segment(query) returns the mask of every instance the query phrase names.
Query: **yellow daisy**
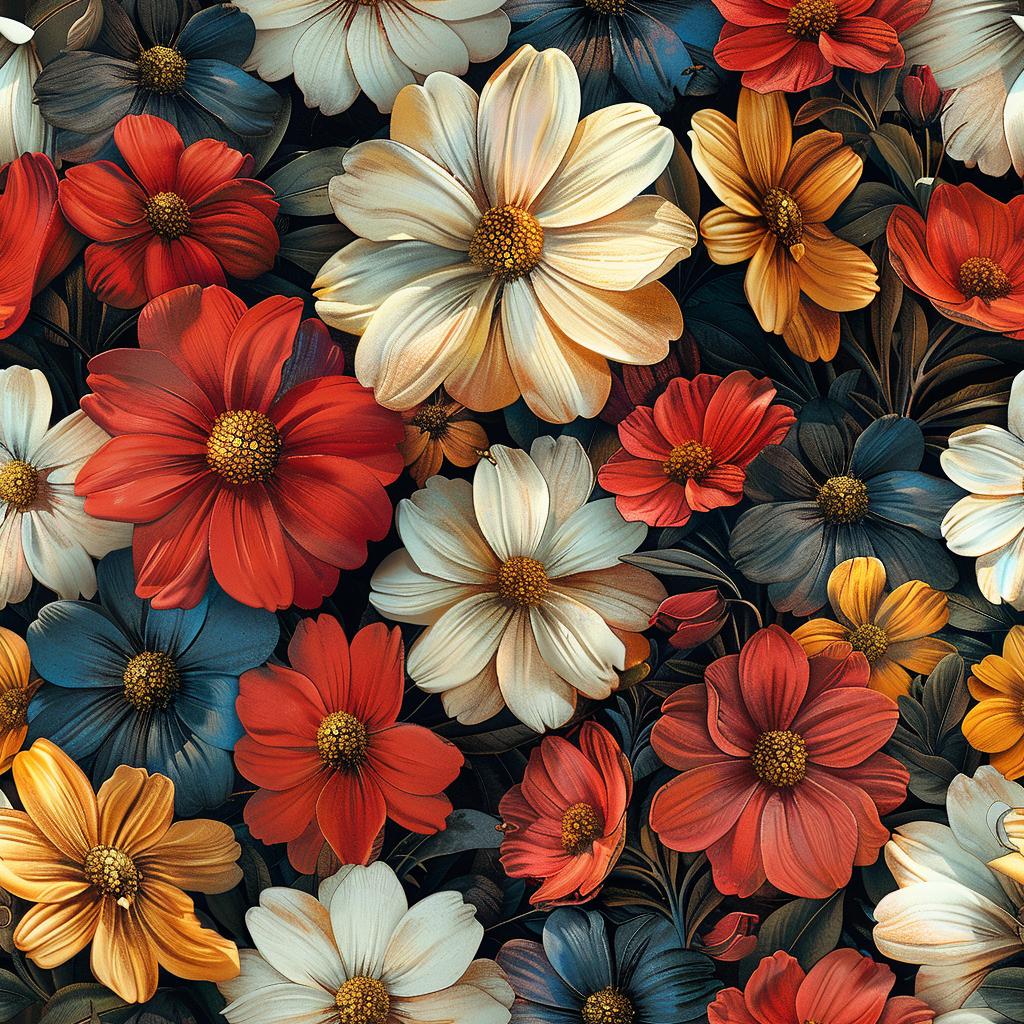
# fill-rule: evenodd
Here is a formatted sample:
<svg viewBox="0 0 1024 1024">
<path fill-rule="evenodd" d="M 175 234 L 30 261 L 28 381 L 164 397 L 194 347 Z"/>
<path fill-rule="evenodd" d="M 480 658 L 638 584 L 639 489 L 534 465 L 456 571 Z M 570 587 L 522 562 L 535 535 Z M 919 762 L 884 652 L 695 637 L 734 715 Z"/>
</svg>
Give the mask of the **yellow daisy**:
<svg viewBox="0 0 1024 1024">
<path fill-rule="evenodd" d="M 1007 779 L 1016 779 L 1024 775 L 1024 627 L 1015 625 L 1005 637 L 1001 656 L 993 654 L 985 657 L 980 664 L 974 665 L 968 683 L 970 693 L 980 703 L 967 714 L 962 724 L 963 734 L 974 749 L 990 754 L 991 764 Z"/>
</svg>

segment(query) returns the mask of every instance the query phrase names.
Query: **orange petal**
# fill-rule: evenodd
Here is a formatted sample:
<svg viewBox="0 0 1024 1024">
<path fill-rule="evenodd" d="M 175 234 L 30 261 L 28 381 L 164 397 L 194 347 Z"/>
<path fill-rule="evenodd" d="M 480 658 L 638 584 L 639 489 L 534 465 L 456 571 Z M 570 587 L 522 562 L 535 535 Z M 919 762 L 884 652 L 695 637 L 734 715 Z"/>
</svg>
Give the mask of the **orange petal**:
<svg viewBox="0 0 1024 1024">
<path fill-rule="evenodd" d="M 1006 696 L 1020 701 L 1024 699 L 1024 680 L 1019 670 L 1006 659 L 998 655 L 987 655 L 980 664 L 973 665 L 973 674 L 968 681 L 968 686 L 972 696 L 978 701 L 993 697 Z"/>
<path fill-rule="evenodd" d="M 485 450 L 489 444 L 486 433 L 480 424 L 469 420 L 450 423 L 446 435 L 442 440 L 442 445 L 445 455 L 452 464 L 463 468 L 475 465 L 480 459 L 476 449 Z"/>
<path fill-rule="evenodd" d="M 750 259 L 754 255 L 766 234 L 766 229 L 762 219 L 749 217 L 735 212 L 727 206 L 720 206 L 709 211 L 700 222 L 700 230 L 710 258 L 717 264 L 728 265 Z"/>
<path fill-rule="evenodd" d="M 788 165 L 782 177 L 781 186 L 791 193 L 798 204 L 805 225 L 821 223 L 830 218 L 849 195 L 861 177 L 863 164 L 852 148 L 844 144 L 841 134 L 819 130 L 801 138 L 794 144 Z"/>
<path fill-rule="evenodd" d="M 158 965 L 155 951 L 139 918 L 138 896 L 135 903 L 127 909 L 120 906 L 112 899 L 103 899 L 91 953 L 91 968 L 96 978 L 127 1002 L 145 1002 L 154 996 L 158 979 Z"/>
<path fill-rule="evenodd" d="M 820 653 L 833 643 L 848 640 L 849 630 L 846 626 L 828 619 L 818 618 L 806 622 L 797 628 L 792 635 L 801 645 L 808 657 L 812 657 Z"/>
<path fill-rule="evenodd" d="M 949 616 L 947 599 L 945 594 L 920 581 L 909 581 L 899 587 L 885 599 L 875 619 L 875 623 L 886 632 L 891 643 L 919 638 L 935 633 L 947 624 Z"/>
<path fill-rule="evenodd" d="M 975 749 L 988 753 L 1007 751 L 1024 737 L 1024 718 L 1022 718 L 1020 702 L 1005 698 L 995 698 L 984 701 L 967 713 L 962 724 L 963 734 Z"/>
<path fill-rule="evenodd" d="M 0 885 L 21 898 L 43 903 L 60 902 L 74 897 L 89 888 L 81 864 L 66 858 L 53 846 L 25 813 L 12 810 L 0 810 Z"/>
<path fill-rule="evenodd" d="M 813 362 L 818 359 L 831 360 L 838 350 L 840 338 L 839 319 L 837 313 L 825 309 L 801 295 L 793 316 L 783 332 L 784 339 L 789 350 L 808 362 Z"/>
<path fill-rule="evenodd" d="M 137 858 L 137 864 L 147 883 L 152 880 L 187 890 L 208 893 L 221 893 L 231 888 L 241 880 L 242 872 L 237 863 L 241 850 L 229 825 L 205 818 L 174 823 L 162 838 Z"/>
<path fill-rule="evenodd" d="M 797 266 L 784 246 L 778 245 L 775 234 L 766 233 L 760 245 L 751 260 L 744 279 L 744 287 L 747 298 L 763 329 L 768 332 L 781 334 L 794 315 L 799 301 L 799 289 Z"/>
<path fill-rule="evenodd" d="M 87 946 L 95 934 L 103 900 L 89 893 L 58 904 L 38 904 L 30 908 L 21 919 L 14 933 L 14 942 L 36 965 L 44 969 L 51 969 L 65 963 Z"/>
<path fill-rule="evenodd" d="M 22 748 L 27 732 L 27 723 L 10 729 L 0 735 L 0 774 L 6 773 L 11 767 L 15 756 Z"/>
<path fill-rule="evenodd" d="M 30 655 L 25 640 L 17 634 L 6 628 L 0 628 L 0 691 L 15 687 L 24 689 L 28 685 L 30 673 Z"/>
<path fill-rule="evenodd" d="M 944 657 L 957 653 L 956 647 L 950 643 L 934 637 L 921 637 L 889 644 L 886 655 L 914 674 L 931 672 Z"/>
<path fill-rule="evenodd" d="M 900 665 L 884 656 L 879 662 L 872 666 L 869 681 L 869 688 L 883 694 L 895 703 L 900 695 L 909 695 L 911 676 Z"/>
<path fill-rule="evenodd" d="M 737 124 L 717 110 L 705 109 L 693 114 L 691 121 L 692 130 L 688 133 L 692 142 L 692 158 L 695 166 L 719 200 L 738 213 L 751 217 L 761 217 L 761 197 L 753 187 L 740 144 Z"/>
<path fill-rule="evenodd" d="M 828 582 L 828 596 L 833 608 L 843 621 L 851 628 L 875 622 L 875 616 L 884 591 L 886 580 L 885 569 L 881 561 L 873 557 L 858 557 L 841 562 L 831 573 Z"/>
<path fill-rule="evenodd" d="M 852 311 L 867 306 L 878 291 L 876 268 L 868 256 L 856 246 L 837 238 L 825 226 L 805 224 L 803 232 L 804 255 L 795 266 L 800 289 L 814 302 L 826 309 L 838 312 Z"/>
<path fill-rule="evenodd" d="M 1019 676 L 1024 676 L 1024 627 L 1015 624 L 1010 630 L 1004 640 L 1002 655 L 1017 672 Z"/>
<path fill-rule="evenodd" d="M 762 94 L 743 88 L 739 96 L 737 115 L 737 131 L 742 154 L 753 186 L 762 195 L 770 188 L 779 185 L 789 160 L 792 146 L 792 125 L 785 92 Z"/>
<path fill-rule="evenodd" d="M 1024 775 L 1024 737 L 1006 751 L 993 753 L 990 759 L 993 766 L 1009 780 L 1017 779 Z"/>
<path fill-rule="evenodd" d="M 102 784 L 97 795 L 99 815 L 99 833 L 102 843 L 118 848 L 134 859 L 160 839 L 167 830 L 173 817 L 174 787 L 170 779 L 160 774 L 151 775 L 144 769 L 120 765 L 109 779 Z"/>
</svg>

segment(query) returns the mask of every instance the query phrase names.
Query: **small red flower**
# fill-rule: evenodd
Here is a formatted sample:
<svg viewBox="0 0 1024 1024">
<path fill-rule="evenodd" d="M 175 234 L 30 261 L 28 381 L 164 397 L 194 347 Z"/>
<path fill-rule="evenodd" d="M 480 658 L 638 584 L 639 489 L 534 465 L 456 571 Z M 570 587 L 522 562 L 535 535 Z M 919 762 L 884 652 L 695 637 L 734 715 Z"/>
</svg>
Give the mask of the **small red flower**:
<svg viewBox="0 0 1024 1024">
<path fill-rule="evenodd" d="M 669 642 L 678 649 L 691 649 L 712 638 L 722 629 L 726 620 L 726 603 L 716 587 L 699 591 L 669 596 L 663 601 L 650 620 L 650 625 L 670 633 Z"/>
<path fill-rule="evenodd" d="M 87 382 L 94 392 L 81 400 L 82 409 L 112 437 L 78 472 L 75 493 L 86 496 L 85 511 L 98 518 L 134 523 L 133 546 L 138 595 L 158 608 L 195 607 L 205 591 L 211 571 L 224 590 L 242 603 L 274 610 L 294 604 L 311 609 L 336 588 L 341 568 L 353 569 L 365 562 L 367 540 L 382 540 L 390 527 L 392 507 L 383 485 L 394 482 L 404 465 L 396 444 L 405 436 L 400 416 L 377 405 L 371 391 L 345 375 L 305 378 L 311 366 L 323 365 L 330 340 L 324 324 L 309 319 L 300 326 L 302 300 L 274 296 L 250 309 L 225 288 L 188 286 L 159 297 L 144 308 L 138 321 L 139 349 L 114 349 L 92 358 Z M 305 361 L 292 368 L 293 348 Z"/>
<path fill-rule="evenodd" d="M 652 733 L 652 745 L 663 762 L 682 773 L 655 793 L 649 823 L 667 847 L 680 851 L 705 851 L 712 865 L 715 886 L 724 894 L 752 895 L 765 881 L 795 896 L 825 898 L 850 881 L 853 866 L 873 863 L 889 835 L 878 817 L 897 808 L 905 799 L 909 771 L 894 758 L 879 752 L 897 726 L 898 710 L 888 697 L 868 689 L 869 667 L 866 658 L 847 643 L 836 643 L 810 660 L 796 640 L 774 625 L 756 632 L 739 653 L 716 660 L 705 671 L 705 686 L 685 686 L 667 699 Z"/>
<path fill-rule="evenodd" d="M 903 79 L 900 92 L 901 101 L 905 111 L 916 127 L 923 128 L 937 121 L 951 98 L 953 92 L 940 90 L 933 73 L 928 65 L 914 65 Z"/>
<path fill-rule="evenodd" d="M 725 962 L 738 961 L 754 951 L 757 944 L 757 937 L 752 933 L 758 923 L 758 915 L 744 912 L 732 912 L 720 919 L 709 932 L 699 937 L 696 946 L 702 952 L 713 959 Z"/>
<path fill-rule="evenodd" d="M 757 380 L 745 369 L 723 378 L 702 373 L 690 381 L 675 377 L 652 408 L 641 405 L 617 425 L 622 447 L 598 472 L 599 485 L 616 496 L 616 507 L 625 519 L 659 527 L 684 525 L 692 513 L 738 503 L 742 498 L 745 475 L 744 469 L 766 445 L 780 442 L 796 419 L 790 408 L 771 404 L 777 392 L 768 378 Z"/>
<path fill-rule="evenodd" d="M 279 209 L 271 186 L 247 177 L 253 170 L 253 159 L 216 140 L 204 139 L 185 148 L 178 130 L 162 119 L 146 114 L 125 117 L 115 126 L 114 140 L 134 179 L 106 160 L 69 168 L 60 186 L 60 204 L 70 224 L 96 242 L 85 249 L 86 282 L 101 301 L 120 308 L 134 308 L 168 291 L 189 284 L 226 284 L 225 274 L 248 280 L 270 269 L 280 243 L 273 221 Z"/>
<path fill-rule="evenodd" d="M 531 754 L 523 779 L 502 797 L 498 813 L 511 828 L 501 844 L 501 863 L 509 876 L 544 880 L 530 899 L 531 904 L 548 903 L 571 904 L 593 899 L 617 860 L 625 842 L 626 812 L 632 793 L 632 771 L 628 760 L 609 732 L 597 723 L 585 722 L 579 733 L 579 749 L 563 737 L 547 736 Z"/>
<path fill-rule="evenodd" d="M 313 873 L 325 839 L 342 863 L 368 863 L 376 837 L 389 817 L 411 832 L 426 834 L 442 830 L 453 806 L 442 792 L 458 775 L 465 758 L 453 744 L 419 725 L 397 723 L 404 689 L 404 653 L 400 630 L 375 623 L 357 632 L 350 645 L 338 620 L 326 614 L 299 622 L 287 649 L 291 668 L 270 664 L 242 673 L 236 707 L 246 733 L 235 746 L 235 763 L 243 776 L 261 788 L 247 803 L 243 816 L 254 836 L 269 844 L 287 842 L 290 864 L 300 873 Z"/>
</svg>

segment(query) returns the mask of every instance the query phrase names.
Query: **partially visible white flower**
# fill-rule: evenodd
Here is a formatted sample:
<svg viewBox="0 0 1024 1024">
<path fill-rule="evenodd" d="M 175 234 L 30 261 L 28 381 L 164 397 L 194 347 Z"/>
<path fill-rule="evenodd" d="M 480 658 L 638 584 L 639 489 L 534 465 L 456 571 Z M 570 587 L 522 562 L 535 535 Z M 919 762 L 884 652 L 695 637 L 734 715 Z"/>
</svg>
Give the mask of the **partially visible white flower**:
<svg viewBox="0 0 1024 1024">
<path fill-rule="evenodd" d="M 110 437 L 78 410 L 48 429 L 53 400 L 43 372 L 14 365 L 0 372 L 0 587 L 0 608 L 27 598 L 34 577 L 63 599 L 92 598 L 97 588 L 93 559 L 131 544 L 132 526 L 95 519 L 84 512 L 84 498 L 74 495 L 75 476 L 84 464 Z"/>
<path fill-rule="evenodd" d="M 33 103 L 33 87 L 41 67 L 31 41 L 35 31 L 14 19 L 0 17 L 0 164 L 10 162 L 26 152 L 45 152 L 46 126 L 38 106 Z"/>
<path fill-rule="evenodd" d="M 480 460 L 472 483 L 435 476 L 396 509 L 396 527 L 406 547 L 388 556 L 373 575 L 371 601 L 382 616 L 429 626 L 410 649 L 406 669 L 422 690 L 441 693 L 447 713 L 468 724 L 487 720 L 507 705 L 520 720 L 539 732 L 566 724 L 574 711 L 578 692 L 602 700 L 619 684 L 616 670 L 624 668 L 625 646 L 615 630 L 642 631 L 667 592 L 651 573 L 618 561 L 641 545 L 648 528 L 642 523 L 626 523 L 610 498 L 587 503 L 593 488 L 593 470 L 581 444 L 572 436 L 536 439 L 530 453 L 494 444 L 489 451 L 494 461 Z"/>
<path fill-rule="evenodd" d="M 1024 884 L 1024 786 L 1008 780 L 994 767 L 986 764 L 977 770 L 973 779 L 963 774 L 957 776 L 950 785 L 946 796 L 950 826 L 961 846 L 996 870 Z"/>
<path fill-rule="evenodd" d="M 515 994 L 495 961 L 474 958 L 484 931 L 458 892 L 435 892 L 409 908 L 402 886 L 391 868 L 379 861 L 368 867 L 347 865 L 320 885 L 318 897 L 282 886 L 262 890 L 259 906 L 247 911 L 246 922 L 256 948 L 239 950 L 240 974 L 217 985 L 228 1003 L 222 1012 L 230 1024 L 320 1024 L 331 1019 L 382 1024 L 388 1021 L 459 1024 L 507 1024 Z"/>
</svg>

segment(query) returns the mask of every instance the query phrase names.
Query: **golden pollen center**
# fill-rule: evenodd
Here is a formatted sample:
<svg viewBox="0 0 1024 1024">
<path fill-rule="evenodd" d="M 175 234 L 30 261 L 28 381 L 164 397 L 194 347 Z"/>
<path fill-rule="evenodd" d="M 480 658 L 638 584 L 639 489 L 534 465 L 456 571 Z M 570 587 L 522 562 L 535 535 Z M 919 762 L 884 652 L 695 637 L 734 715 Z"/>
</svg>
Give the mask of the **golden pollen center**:
<svg viewBox="0 0 1024 1024">
<path fill-rule="evenodd" d="M 368 746 L 368 737 L 364 724 L 353 716 L 345 712 L 338 711 L 327 715 L 322 721 L 317 732 L 317 750 L 324 764 L 334 769 L 354 770 L 361 766 L 365 759 Z"/>
<path fill-rule="evenodd" d="M 592 10 L 600 14 L 617 16 L 625 13 L 626 5 L 626 0 L 585 0 L 586 6 Z"/>
<path fill-rule="evenodd" d="M 411 420 L 411 424 L 419 428 L 421 432 L 429 434 L 432 439 L 437 440 L 447 435 L 449 418 L 440 404 L 429 404 L 420 409 Z"/>
<path fill-rule="evenodd" d="M 805 777 L 807 760 L 806 744 L 801 736 L 789 730 L 770 730 L 760 736 L 751 754 L 751 766 L 761 780 L 776 787 L 786 788 L 796 785 Z"/>
<path fill-rule="evenodd" d="M 167 654 L 160 652 L 144 652 L 130 658 L 124 672 L 124 694 L 129 703 L 138 711 L 148 711 L 155 708 L 163 709 L 171 702 L 178 691 L 180 683 L 179 674 L 174 660 Z"/>
<path fill-rule="evenodd" d="M 803 41 L 816 41 L 822 32 L 828 32 L 835 27 L 839 19 L 839 12 L 832 0 L 801 0 L 790 9 L 787 16 L 786 31 Z"/>
<path fill-rule="evenodd" d="M 969 258 L 962 263 L 958 272 L 958 287 L 967 300 L 978 296 L 987 302 L 1007 296 L 1012 289 L 1012 284 L 1006 272 L 994 261 L 987 257 L 975 256 Z"/>
<path fill-rule="evenodd" d="M 480 220 L 470 244 L 469 257 L 472 263 L 485 269 L 489 274 L 510 281 L 529 273 L 540 262 L 543 246 L 543 229 L 535 217 L 526 211 L 510 205 L 489 209 Z"/>
<path fill-rule="evenodd" d="M 207 441 L 207 463 L 223 477 L 233 484 L 245 484 L 266 480 L 276 468 L 282 446 L 280 436 L 272 421 L 265 414 L 252 410 L 228 410 L 217 417 Z"/>
<path fill-rule="evenodd" d="M 869 503 L 866 486 L 860 479 L 843 475 L 828 479 L 819 489 L 816 501 L 823 516 L 828 522 L 838 524 L 849 524 L 859 521 L 867 512 Z"/>
<path fill-rule="evenodd" d="M 634 1017 L 634 1009 L 628 998 L 617 990 L 610 987 L 590 995 L 585 1002 L 582 1011 L 583 1024 L 632 1024 Z"/>
<path fill-rule="evenodd" d="M 564 813 L 562 819 L 562 847 L 569 854 L 578 855 L 589 851 L 595 838 L 601 834 L 601 823 L 596 812 L 592 806 L 586 803 L 577 803 L 570 806 Z"/>
<path fill-rule="evenodd" d="M 83 867 L 84 872 L 89 882 L 105 896 L 113 897 L 120 906 L 127 908 L 137 894 L 140 880 L 140 873 L 130 857 L 122 851 L 114 847 L 103 845 L 98 845 L 91 848 L 86 855 Z"/>
<path fill-rule="evenodd" d="M 191 221 L 189 207 L 181 197 L 171 192 L 161 192 L 148 199 L 145 205 L 145 215 L 154 232 L 167 239 L 176 239 L 188 233 Z"/>
<path fill-rule="evenodd" d="M 781 243 L 787 246 L 793 246 L 801 243 L 803 226 L 802 213 L 795 199 L 787 190 L 775 187 L 770 187 L 762 200 L 762 214 L 770 231 L 775 234 Z"/>
<path fill-rule="evenodd" d="M 164 96 L 173 93 L 182 87 L 185 81 L 187 62 L 180 52 L 173 48 L 158 45 L 146 50 L 141 53 L 137 63 L 140 87 Z"/>
<path fill-rule="evenodd" d="M 28 464 L 19 460 L 10 460 L 0 470 L 0 499 L 19 512 L 25 511 L 36 499 L 38 492 L 38 474 L 35 468 Z"/>
<path fill-rule="evenodd" d="M 703 478 L 712 467 L 713 459 L 712 451 L 695 440 L 691 440 L 673 448 L 663 466 L 663 471 L 670 479 L 679 484 L 684 484 L 691 479 L 697 481 Z"/>
<path fill-rule="evenodd" d="M 337 1011 L 336 1024 L 386 1024 L 390 1010 L 390 998 L 385 985 L 378 979 L 361 976 L 356 976 L 345 982 L 337 992 L 335 998 Z"/>
<path fill-rule="evenodd" d="M 868 623 L 859 626 L 849 634 L 848 639 L 854 650 L 863 652 L 869 663 L 873 665 L 883 657 L 887 649 L 889 641 L 887 634 L 884 630 L 874 624 Z"/>
<path fill-rule="evenodd" d="M 0 726 L 8 729 L 27 724 L 27 709 L 30 702 L 30 693 L 22 688 L 13 688 L 0 693 Z"/>
<path fill-rule="evenodd" d="M 524 607 L 538 604 L 549 589 L 548 577 L 542 563 L 529 557 L 515 556 L 504 561 L 497 571 L 497 591 L 501 598 L 511 605 L 519 607 Z"/>
</svg>

